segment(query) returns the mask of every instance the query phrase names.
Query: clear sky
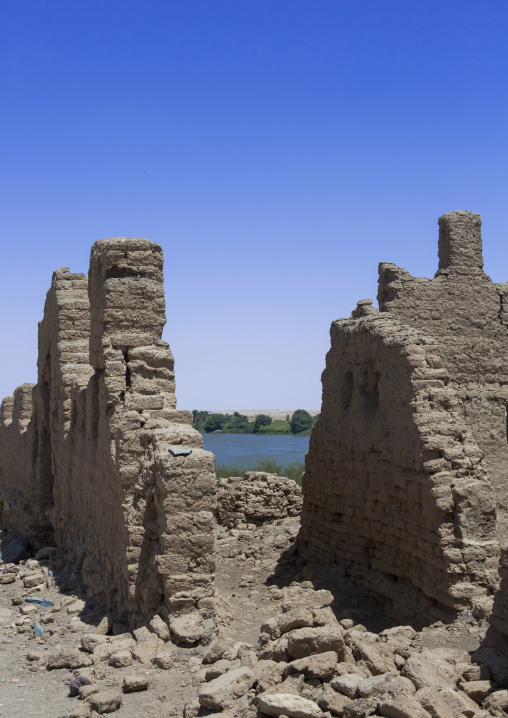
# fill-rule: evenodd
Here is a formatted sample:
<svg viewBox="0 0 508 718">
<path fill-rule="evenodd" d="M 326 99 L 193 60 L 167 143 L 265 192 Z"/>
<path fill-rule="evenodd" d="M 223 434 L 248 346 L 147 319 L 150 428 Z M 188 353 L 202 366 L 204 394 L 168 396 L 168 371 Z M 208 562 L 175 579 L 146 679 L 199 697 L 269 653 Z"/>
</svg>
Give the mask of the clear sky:
<svg viewBox="0 0 508 718">
<path fill-rule="evenodd" d="M 485 267 L 495 281 L 508 281 L 508 97 L 508 2 L 502 0 L 111 0 L 19 0 L 0 4 L 1 124 L 0 397 L 11 393 L 19 383 L 36 380 L 37 328 L 53 269 L 63 266 L 87 273 L 90 247 L 98 237 L 144 236 L 164 246 L 168 322 L 164 334 L 176 358 L 177 394 L 180 408 L 320 408 L 320 378 L 329 344 L 329 325 L 333 319 L 349 315 L 359 298 L 376 297 L 378 261 L 393 261 L 417 275 L 433 276 L 437 268 L 437 218 L 445 212 L 463 208 L 482 214 Z"/>
</svg>

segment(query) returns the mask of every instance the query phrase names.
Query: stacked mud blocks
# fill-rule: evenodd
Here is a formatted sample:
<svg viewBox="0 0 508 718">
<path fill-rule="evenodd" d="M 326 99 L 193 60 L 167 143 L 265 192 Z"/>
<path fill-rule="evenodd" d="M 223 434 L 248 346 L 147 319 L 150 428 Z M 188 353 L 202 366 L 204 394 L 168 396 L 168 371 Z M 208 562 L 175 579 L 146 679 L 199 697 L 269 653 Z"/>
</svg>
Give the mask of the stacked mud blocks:
<svg viewBox="0 0 508 718">
<path fill-rule="evenodd" d="M 380 264 L 379 313 L 368 299 L 360 301 L 351 318 L 332 323 L 330 348 L 324 373 L 322 415 L 312 433 L 305 474 L 300 551 L 310 562 L 341 563 L 354 581 L 383 605 L 395 619 L 421 626 L 467 609 L 479 616 L 489 615 L 498 581 L 499 536 L 503 542 L 508 536 L 506 479 L 508 468 L 506 409 L 508 402 L 508 321 L 504 310 L 507 285 L 495 285 L 483 271 L 480 216 L 459 210 L 439 218 L 439 269 L 434 279 L 416 278 L 391 263 Z"/>
<path fill-rule="evenodd" d="M 161 247 L 144 239 L 116 238 L 97 241 L 92 248 L 89 278 L 62 270 L 55 272 L 39 331 L 39 381 L 33 388 L 15 392 L 14 405 L 24 403 L 23 420 L 19 410 L 2 413 L 0 432 L 0 488 L 2 499 L 2 521 L 36 543 L 49 538 L 78 555 L 90 599 L 104 601 L 133 625 L 140 625 L 158 613 L 164 617 L 198 609 L 200 600 L 213 596 L 214 568 L 213 516 L 215 509 L 215 479 L 213 454 L 203 451 L 201 434 L 192 429 L 192 414 L 176 409 L 173 355 L 161 337 L 165 316 Z M 8 478 L 18 472 L 20 457 L 33 467 L 14 491 Z M 32 517 L 30 527 L 20 518 L 26 514 Z M 3 400 L 7 409 L 13 401 Z"/>
</svg>

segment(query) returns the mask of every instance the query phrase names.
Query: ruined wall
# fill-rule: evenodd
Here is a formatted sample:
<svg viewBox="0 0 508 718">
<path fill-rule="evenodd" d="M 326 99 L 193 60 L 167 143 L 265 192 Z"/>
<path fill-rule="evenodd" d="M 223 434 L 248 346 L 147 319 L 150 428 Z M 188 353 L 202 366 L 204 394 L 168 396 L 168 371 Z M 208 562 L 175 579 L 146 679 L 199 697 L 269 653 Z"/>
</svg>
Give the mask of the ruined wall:
<svg viewBox="0 0 508 718">
<path fill-rule="evenodd" d="M 508 387 L 508 284 L 495 285 L 483 270 L 483 264 L 480 215 L 464 211 L 456 211 L 442 216 L 439 220 L 439 268 L 434 279 L 414 278 L 406 271 L 393 264 L 381 263 L 378 298 L 380 311 L 385 312 L 438 340 L 440 354 L 462 406 L 463 414 L 484 456 L 496 494 L 499 538 L 504 543 L 508 538 L 508 448 L 507 423 Z"/>
<path fill-rule="evenodd" d="M 44 492 L 33 481 L 33 465 L 32 461 L 33 433 L 31 423 L 33 405 L 32 400 L 33 384 L 24 384 L 16 389 L 13 396 L 3 399 L 1 406 L 0 445 L 0 514 L 9 516 L 9 525 L 16 531 L 23 535 L 32 535 L 43 536 L 44 530 L 40 518 L 44 511 Z"/>
<path fill-rule="evenodd" d="M 443 277 L 435 280 L 414 279 L 392 265 L 381 265 L 380 306 L 383 311 L 378 314 L 369 301 L 361 301 L 350 319 L 332 323 L 331 346 L 323 376 L 323 399 L 321 416 L 312 433 L 305 471 L 300 551 L 309 561 L 343 563 L 351 577 L 399 620 L 421 625 L 468 606 L 485 614 L 498 583 L 497 566 L 499 547 L 496 531 L 496 504 L 504 506 L 499 476 L 495 493 L 490 462 L 484 458 L 486 432 L 477 432 L 464 396 L 478 397 L 483 379 L 466 348 L 484 363 L 480 367 L 497 387 L 505 380 L 495 372 L 501 365 L 506 332 L 499 323 L 499 294 L 476 264 L 471 281 L 480 293 L 490 287 L 486 335 L 482 335 L 481 311 L 460 309 L 459 275 L 466 284 L 470 256 L 478 264 L 478 216 L 460 212 L 441 218 L 440 253 Z M 446 282 L 452 280 L 442 294 L 424 302 L 421 295 L 434 283 Z M 499 431 L 498 412 L 494 412 L 490 431 Z M 439 331 L 434 331 L 432 316 L 440 316 Z M 476 231 L 469 234 L 464 230 L 471 218 Z M 459 253 L 457 237 L 469 248 Z M 455 338 L 460 359 L 452 358 Z M 445 268 L 457 266 L 457 279 Z M 496 438 L 499 457 L 505 449 Z M 465 296 L 472 303 L 476 290 Z M 497 296 L 497 314 L 494 310 L 493 296 Z M 413 298 L 404 304 L 406 294 Z M 415 322 L 413 316 L 425 318 Z"/>
<path fill-rule="evenodd" d="M 228 528 L 244 528 L 249 525 L 258 526 L 265 522 L 299 516 L 302 505 L 302 490 L 294 480 L 263 472 L 246 472 L 244 477 L 230 477 L 218 480 L 217 495 L 218 508 L 217 513 L 218 523 Z"/>
<path fill-rule="evenodd" d="M 35 402 L 26 434 L 32 426 L 32 476 L 28 484 L 45 494 L 44 512 L 32 505 L 40 524 L 49 520 L 57 544 L 66 546 L 80 558 L 83 578 L 92 599 L 103 601 L 137 626 L 158 612 L 167 617 L 184 606 L 187 611 L 194 609 L 202 598 L 212 596 L 214 573 L 213 514 L 215 507 L 214 455 L 202 450 L 202 436 L 192 428 L 192 413 L 176 410 L 173 357 L 168 345 L 161 338 L 165 317 L 161 248 L 148 240 L 117 238 L 97 241 L 92 248 L 89 278 L 62 270 L 55 272 L 39 331 L 39 379 L 34 391 Z M 4 510 L 1 520 L 18 530 L 10 512 Z M 36 541 L 38 532 L 20 532 Z M 10 438 L 4 444 L 15 446 Z"/>
</svg>

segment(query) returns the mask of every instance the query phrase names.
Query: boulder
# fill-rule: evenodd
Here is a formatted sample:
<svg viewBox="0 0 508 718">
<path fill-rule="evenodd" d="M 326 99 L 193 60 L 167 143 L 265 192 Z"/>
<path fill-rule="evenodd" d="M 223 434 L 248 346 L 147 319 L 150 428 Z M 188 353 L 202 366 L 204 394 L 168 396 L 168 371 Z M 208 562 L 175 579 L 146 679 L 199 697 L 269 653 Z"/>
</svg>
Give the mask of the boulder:
<svg viewBox="0 0 508 718">
<path fill-rule="evenodd" d="M 88 700 L 91 709 L 96 711 L 99 714 L 111 713 L 119 709 L 122 703 L 122 696 L 117 690 L 113 689 L 111 690 L 101 691 L 90 696 Z"/>
<path fill-rule="evenodd" d="M 239 667 L 237 660 L 235 666 L 232 661 L 225 659 L 221 659 L 212 665 L 206 668 L 204 673 L 205 679 L 208 682 L 217 678 L 227 672 L 233 668 Z"/>
<path fill-rule="evenodd" d="M 448 662 L 433 655 L 431 651 L 420 653 L 416 653 L 409 656 L 401 671 L 402 675 L 410 679 L 413 683 L 417 690 L 427 686 L 433 687 L 437 690 L 441 690 L 447 687 L 455 688 L 457 684 L 457 678 L 455 670 Z"/>
<path fill-rule="evenodd" d="M 468 697 L 480 705 L 484 699 L 494 691 L 497 686 L 496 684 L 489 680 L 478 680 L 460 684 L 460 689 L 466 693 Z"/>
<path fill-rule="evenodd" d="M 307 656 L 303 658 L 297 659 L 289 663 L 287 670 L 289 671 L 293 670 L 304 674 L 306 678 L 324 678 L 333 675 L 338 659 L 337 654 L 333 650 L 328 652 Z"/>
<path fill-rule="evenodd" d="M 389 672 L 380 675 L 376 675 L 369 678 L 363 679 L 357 684 L 357 692 L 358 696 L 364 698 L 380 696 L 386 692 L 397 693 L 403 692 L 405 689 L 405 683 L 398 677 Z"/>
<path fill-rule="evenodd" d="M 132 656 L 130 652 L 131 651 L 123 650 L 115 653 L 110 656 L 109 661 L 109 665 L 116 668 L 122 668 L 130 666 L 132 663 Z"/>
<path fill-rule="evenodd" d="M 449 707 L 448 703 L 436 689 L 431 687 L 426 687 L 417 691 L 415 698 L 420 704 L 429 714 L 433 718 L 456 718 L 456 713 Z"/>
<path fill-rule="evenodd" d="M 336 653 L 339 661 L 345 660 L 346 652 L 346 648 L 343 636 L 344 632 L 340 626 L 325 626 L 314 628 L 303 628 L 292 631 L 287 634 L 287 650 L 290 656 L 295 659 L 307 657 L 311 654 L 317 654 L 332 651 Z"/>
<path fill-rule="evenodd" d="M 203 619 L 199 613 L 193 612 L 194 613 L 185 614 L 170 621 L 170 632 L 175 643 L 195 643 L 201 639 L 204 631 L 204 623 Z"/>
<path fill-rule="evenodd" d="M 362 676 L 355 674 L 350 674 L 348 673 L 333 679 L 330 684 L 333 689 L 353 699 L 356 696 L 358 684 L 363 680 Z"/>
<path fill-rule="evenodd" d="M 446 702 L 450 710 L 459 716 L 463 715 L 467 718 L 474 718 L 479 710 L 478 705 L 463 692 L 456 691 L 450 688 L 446 688 L 438 692 Z"/>
<path fill-rule="evenodd" d="M 134 674 L 124 677 L 123 688 L 124 692 L 128 693 L 133 692 L 144 691 L 148 689 L 149 685 L 149 678 L 145 675 Z"/>
<path fill-rule="evenodd" d="M 259 660 L 254 668 L 254 672 L 257 683 L 257 689 L 259 694 L 264 692 L 273 686 L 280 684 L 282 681 L 288 664 L 284 662 L 277 662 L 270 660 Z"/>
<path fill-rule="evenodd" d="M 255 681 L 255 676 L 252 670 L 241 665 L 240 667 L 233 669 L 213 680 L 200 686 L 199 693 L 199 701 L 202 706 L 215 710 L 231 707 L 233 700 L 243 695 L 251 688 Z"/>
<path fill-rule="evenodd" d="M 47 666 L 47 670 L 63 668 L 74 669 L 91 666 L 93 662 L 90 656 L 78 650 L 68 650 L 48 655 Z"/>
<path fill-rule="evenodd" d="M 323 714 L 318 705 L 314 702 L 297 695 L 284 693 L 265 695 L 259 696 L 258 706 L 259 710 L 268 715 L 277 717 L 281 715 L 288 716 L 288 718 L 320 718 Z"/>
<path fill-rule="evenodd" d="M 378 702 L 376 699 L 366 698 L 352 700 L 344 706 L 343 717 L 346 718 L 365 718 L 374 714 L 377 708 Z"/>
<path fill-rule="evenodd" d="M 378 712 L 383 716 L 390 718 L 431 718 L 431 716 L 420 704 L 420 703 L 410 696 L 401 693 L 394 696 L 389 695 L 391 694 L 386 694 L 379 699 L 378 706 Z"/>
<path fill-rule="evenodd" d="M 317 703 L 320 708 L 324 711 L 328 711 L 335 715 L 342 716 L 344 708 L 351 700 L 350 698 L 334 690 L 328 685 L 324 685 L 321 693 L 318 698 Z"/>
<path fill-rule="evenodd" d="M 205 652 L 202 660 L 203 664 L 211 664 L 217 661 L 223 657 L 226 652 L 226 648 L 222 642 L 218 639 L 214 639 L 210 644 Z"/>
<path fill-rule="evenodd" d="M 93 653 L 94 649 L 99 645 L 105 644 L 109 642 L 109 638 L 104 635 L 92 633 L 88 633 L 81 636 L 81 644 L 83 649 L 89 653 Z"/>
<path fill-rule="evenodd" d="M 495 710 L 508 712 L 508 690 L 493 691 L 485 700 L 482 707 L 486 710 Z"/>
</svg>

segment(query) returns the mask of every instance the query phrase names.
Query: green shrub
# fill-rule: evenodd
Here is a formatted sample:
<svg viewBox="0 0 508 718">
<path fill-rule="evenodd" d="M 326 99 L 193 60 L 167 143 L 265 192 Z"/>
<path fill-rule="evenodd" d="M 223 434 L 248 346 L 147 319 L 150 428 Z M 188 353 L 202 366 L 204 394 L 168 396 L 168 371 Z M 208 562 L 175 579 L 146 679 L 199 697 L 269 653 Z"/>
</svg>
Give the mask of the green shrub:
<svg viewBox="0 0 508 718">
<path fill-rule="evenodd" d="M 296 410 L 293 414 L 290 422 L 291 428 L 291 432 L 295 434 L 300 434 L 305 431 L 312 429 L 314 422 L 311 415 L 305 410 Z"/>
</svg>

